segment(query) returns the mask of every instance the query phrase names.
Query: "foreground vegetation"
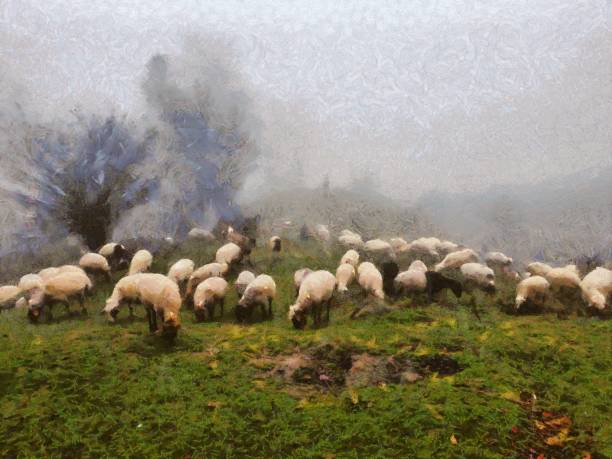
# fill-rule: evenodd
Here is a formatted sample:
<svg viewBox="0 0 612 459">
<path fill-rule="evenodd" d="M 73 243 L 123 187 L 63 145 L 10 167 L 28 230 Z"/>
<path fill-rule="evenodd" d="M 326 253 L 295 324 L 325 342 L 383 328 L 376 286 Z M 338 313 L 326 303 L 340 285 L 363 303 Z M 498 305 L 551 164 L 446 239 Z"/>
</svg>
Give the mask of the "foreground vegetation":
<svg viewBox="0 0 612 459">
<path fill-rule="evenodd" d="M 312 245 L 293 245 L 279 259 L 260 248 L 252 257 L 256 269 L 274 275 L 279 292 L 273 321 L 255 321 L 249 326 L 236 325 L 233 316 L 234 292 L 227 298 L 224 319 L 213 323 L 195 324 L 192 313 L 182 311 L 183 326 L 173 346 L 148 333 L 142 308 L 132 320 L 123 310 L 116 325 L 108 325 L 99 313 L 112 285 L 100 285 L 88 304 L 89 315 L 64 315 L 59 307 L 52 323 L 28 324 L 24 310 L 11 311 L 0 316 L 0 456 L 5 457 L 401 457 L 611 457 L 612 342 L 610 321 L 570 313 L 566 318 L 552 313 L 518 316 L 503 311 L 511 297 L 509 285 L 493 300 L 477 295 L 480 320 L 473 313 L 469 294 L 458 302 L 451 294 L 439 304 L 425 305 L 420 299 L 404 300 L 389 312 L 351 320 L 353 309 L 365 301 L 356 291 L 332 310 L 331 325 L 315 330 L 293 331 L 285 313 L 293 298 L 292 272 L 300 267 L 335 269 L 341 251 Z M 209 262 L 216 247 L 182 246 L 157 259 L 154 268 L 164 273 L 170 263 L 188 254 L 197 263 Z"/>
</svg>

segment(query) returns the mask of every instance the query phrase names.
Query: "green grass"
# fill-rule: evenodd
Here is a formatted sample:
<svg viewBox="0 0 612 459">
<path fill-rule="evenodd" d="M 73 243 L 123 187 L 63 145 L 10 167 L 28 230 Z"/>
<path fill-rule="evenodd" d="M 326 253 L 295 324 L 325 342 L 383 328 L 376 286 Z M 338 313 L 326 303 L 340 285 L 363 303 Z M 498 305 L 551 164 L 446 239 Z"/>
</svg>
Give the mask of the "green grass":
<svg viewBox="0 0 612 459">
<path fill-rule="evenodd" d="M 278 261 L 261 248 L 251 256 L 257 271 L 270 273 L 277 281 L 278 293 L 273 321 L 260 322 L 256 313 L 252 325 L 237 326 L 233 319 L 234 292 L 229 295 L 222 322 L 196 324 L 190 311 L 182 311 L 183 328 L 173 346 L 148 333 L 143 311 L 139 307 L 134 321 L 122 310 L 117 324 L 109 325 L 98 313 L 112 286 L 101 286 L 88 301 L 89 316 L 64 316 L 63 308 L 56 308 L 53 323 L 28 324 L 24 311 L 14 310 L 0 316 L 0 457 L 403 457 L 529 457 L 530 448 L 549 457 L 580 457 L 586 450 L 596 457 L 611 457 L 612 346 L 610 321 L 574 315 L 563 321 L 554 314 L 516 316 L 503 313 L 497 304 L 507 304 L 512 293 L 511 285 L 504 288 L 491 305 L 483 295 L 478 297 L 482 322 L 449 294 L 448 305 L 414 305 L 406 299 L 398 311 L 358 320 L 348 318 L 356 303 L 363 301 L 358 293 L 332 310 L 331 325 L 316 330 L 294 331 L 285 313 L 293 299 L 292 272 L 301 267 L 333 269 L 342 252 L 335 247 L 326 251 L 313 244 L 292 244 Z M 272 360 L 282 354 L 308 352 L 324 344 L 381 357 L 394 356 L 417 361 L 424 356 L 448 355 L 457 361 L 463 370 L 446 378 L 431 372 L 413 384 L 384 384 L 355 388 L 291 384 L 268 374 Z M 199 264 L 210 261 L 216 247 L 182 246 L 154 263 L 155 270 L 165 272 L 170 263 L 187 255 Z M 538 423 L 566 415 L 572 425 L 559 447 L 545 444 L 546 435 L 537 428 Z"/>
</svg>

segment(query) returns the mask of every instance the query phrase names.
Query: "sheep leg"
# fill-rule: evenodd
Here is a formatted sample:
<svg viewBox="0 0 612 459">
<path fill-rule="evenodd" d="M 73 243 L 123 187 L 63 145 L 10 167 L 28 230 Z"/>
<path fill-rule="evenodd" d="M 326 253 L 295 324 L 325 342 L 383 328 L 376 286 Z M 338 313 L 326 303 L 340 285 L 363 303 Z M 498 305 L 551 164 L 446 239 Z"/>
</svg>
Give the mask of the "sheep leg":
<svg viewBox="0 0 612 459">
<path fill-rule="evenodd" d="M 259 306 L 260 306 L 260 311 L 262 319 L 264 319 L 267 317 L 267 313 L 265 304 L 262 301 Z"/>
<path fill-rule="evenodd" d="M 127 304 L 130 312 L 130 318 L 133 318 L 134 314 L 133 309 L 133 305 L 131 301 L 130 300 Z"/>
<path fill-rule="evenodd" d="M 330 314 L 331 302 L 331 298 L 327 301 L 326 306 L 327 306 L 326 317 L 326 322 L 329 323 L 330 319 Z"/>
<path fill-rule="evenodd" d="M 268 318 L 271 319 L 273 318 L 272 306 L 273 300 L 274 299 L 270 298 L 268 300 Z"/>
<path fill-rule="evenodd" d="M 224 315 L 224 308 L 225 298 L 221 298 L 219 301 L 220 311 L 221 313 L 219 318 L 222 319 Z"/>
<path fill-rule="evenodd" d="M 69 317 L 70 313 L 70 303 L 66 300 L 61 301 L 59 302 L 61 303 L 65 306 L 66 310 L 66 313 Z"/>
<path fill-rule="evenodd" d="M 43 306 L 46 310 L 46 319 L 47 321 L 51 321 L 53 319 L 52 308 L 52 301 L 45 301 L 47 302 L 43 302 Z"/>
<path fill-rule="evenodd" d="M 85 306 L 85 294 L 83 290 L 79 296 L 79 304 L 81 308 L 81 313 L 83 314 L 87 314 L 87 310 Z"/>
</svg>

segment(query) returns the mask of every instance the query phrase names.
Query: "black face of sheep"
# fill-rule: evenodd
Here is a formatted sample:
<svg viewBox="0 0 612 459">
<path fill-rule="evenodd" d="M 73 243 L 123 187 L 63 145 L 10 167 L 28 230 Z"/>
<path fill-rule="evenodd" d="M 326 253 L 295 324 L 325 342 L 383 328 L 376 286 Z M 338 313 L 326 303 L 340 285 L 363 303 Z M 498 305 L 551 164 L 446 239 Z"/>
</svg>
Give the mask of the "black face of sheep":
<svg viewBox="0 0 612 459">
<path fill-rule="evenodd" d="M 281 250 L 281 240 L 279 239 L 275 239 L 274 241 L 272 250 L 275 252 L 280 252 Z"/>
<path fill-rule="evenodd" d="M 305 314 L 302 314 L 298 312 L 292 317 L 292 322 L 295 329 L 301 330 L 305 328 L 307 322 L 307 318 Z"/>
<path fill-rule="evenodd" d="M 399 272 L 399 267 L 397 263 L 392 261 L 389 261 L 382 264 L 383 288 L 385 294 L 391 296 L 396 293 L 395 289 L 395 285 L 394 281 Z"/>
<path fill-rule="evenodd" d="M 435 271 L 427 271 L 426 273 L 428 297 L 430 302 L 433 301 L 433 295 L 444 289 L 450 289 L 457 298 L 461 297 L 463 289 L 462 284 L 458 281 L 447 277 Z"/>
<path fill-rule="evenodd" d="M 27 314 L 28 318 L 31 323 L 37 323 L 40 317 L 42 308 L 36 307 L 30 307 Z"/>
<path fill-rule="evenodd" d="M 496 289 L 495 285 L 485 285 L 487 286 L 483 287 L 483 291 L 487 293 L 488 294 L 493 295 L 496 293 Z"/>
<path fill-rule="evenodd" d="M 201 322 L 205 321 L 207 319 L 208 313 L 206 306 L 202 307 L 195 307 L 194 309 L 194 313 L 196 320 L 196 321 Z"/>
</svg>

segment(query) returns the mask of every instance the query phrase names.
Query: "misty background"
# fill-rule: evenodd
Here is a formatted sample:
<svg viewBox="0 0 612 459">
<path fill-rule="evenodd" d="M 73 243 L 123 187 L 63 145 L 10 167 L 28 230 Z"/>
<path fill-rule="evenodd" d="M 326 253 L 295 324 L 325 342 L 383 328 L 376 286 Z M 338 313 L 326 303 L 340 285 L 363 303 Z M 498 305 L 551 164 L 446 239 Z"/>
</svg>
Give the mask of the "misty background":
<svg viewBox="0 0 612 459">
<path fill-rule="evenodd" d="M 66 1 L 2 0 L 0 12 L 0 256 L 43 250 L 51 241 L 65 240 L 81 223 L 65 218 L 74 202 L 101 203 L 111 223 L 106 238 L 180 236 L 191 226 L 212 226 L 217 219 L 260 212 L 270 227 L 280 218 L 326 223 L 336 229 L 350 225 L 370 236 L 401 235 L 408 238 L 434 233 L 484 250 L 499 249 L 520 260 L 536 257 L 562 261 L 584 255 L 612 258 L 612 6 L 606 1 L 375 1 L 328 2 L 224 1 Z M 91 184 L 82 176 L 97 177 Z"/>
</svg>

